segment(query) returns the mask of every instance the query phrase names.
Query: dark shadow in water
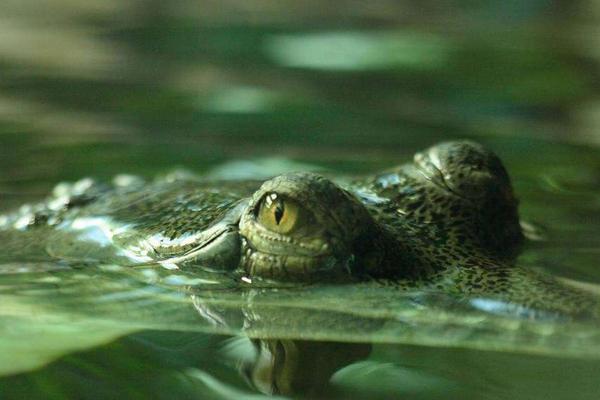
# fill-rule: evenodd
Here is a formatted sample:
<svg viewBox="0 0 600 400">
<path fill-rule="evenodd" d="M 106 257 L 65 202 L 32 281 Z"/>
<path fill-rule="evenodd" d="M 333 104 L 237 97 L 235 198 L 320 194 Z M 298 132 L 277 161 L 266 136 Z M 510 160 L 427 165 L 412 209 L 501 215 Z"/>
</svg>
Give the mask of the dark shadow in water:
<svg viewBox="0 0 600 400">
<path fill-rule="evenodd" d="M 241 371 L 252 385 L 261 392 L 266 394 L 303 395 L 315 395 L 322 394 L 327 387 L 331 376 L 340 369 L 354 362 L 367 358 L 371 350 L 370 344 L 351 343 L 320 342 L 293 340 L 265 340 L 253 339 L 252 343 L 256 351 L 255 356 L 247 362 L 242 365 Z"/>
<path fill-rule="evenodd" d="M 154 331 L 147 331 L 142 333 L 131 335 L 112 343 L 84 353 L 69 355 L 38 371 L 0 379 L 0 389 L 3 399 L 40 398 L 51 399 L 162 398 L 195 398 L 210 399 L 237 398 L 250 395 L 255 391 L 270 395 L 280 395 L 298 397 L 330 397 L 335 395 L 329 384 L 332 375 L 342 368 L 369 356 L 371 346 L 367 344 L 281 340 L 248 340 L 244 338 L 227 339 L 223 337 L 193 333 Z M 233 342 L 243 355 L 228 355 L 223 352 L 223 347 Z"/>
</svg>

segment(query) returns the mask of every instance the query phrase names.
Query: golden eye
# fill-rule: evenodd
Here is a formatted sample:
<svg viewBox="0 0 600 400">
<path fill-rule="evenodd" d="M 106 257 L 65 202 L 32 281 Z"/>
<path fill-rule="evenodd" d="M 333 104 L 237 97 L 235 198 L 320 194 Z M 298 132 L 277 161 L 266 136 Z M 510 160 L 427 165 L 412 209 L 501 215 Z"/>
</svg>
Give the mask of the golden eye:
<svg viewBox="0 0 600 400">
<path fill-rule="evenodd" d="M 285 234 L 290 232 L 301 224 L 301 219 L 302 209 L 295 201 L 281 196 L 276 193 L 269 193 L 262 199 L 257 217 L 258 221 L 265 227 L 270 230 L 278 233 Z"/>
</svg>

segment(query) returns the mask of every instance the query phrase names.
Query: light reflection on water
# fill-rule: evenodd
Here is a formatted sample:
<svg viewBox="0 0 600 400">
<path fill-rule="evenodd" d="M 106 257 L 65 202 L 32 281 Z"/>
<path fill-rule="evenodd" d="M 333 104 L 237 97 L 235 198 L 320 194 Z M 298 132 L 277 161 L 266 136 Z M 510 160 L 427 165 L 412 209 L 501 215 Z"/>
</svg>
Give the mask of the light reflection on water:
<svg viewBox="0 0 600 400">
<path fill-rule="evenodd" d="M 467 9 L 459 3 L 442 9 L 438 4 L 378 1 L 362 7 L 352 2 L 202 2 L 110 1 L 98 2 L 51 0 L 42 2 L 2 1 L 0 14 L 0 211 L 42 198 L 57 182 L 91 176 L 106 180 L 124 172 L 149 177 L 181 166 L 217 178 L 259 178 L 294 169 L 313 169 L 345 174 L 377 172 L 406 160 L 417 150 L 443 139 L 466 137 L 486 142 L 503 157 L 514 179 L 524 220 L 542 233 L 539 241 L 531 242 L 518 262 L 588 284 L 600 283 L 597 266 L 600 160 L 598 156 L 600 103 L 597 85 L 600 42 L 596 39 L 599 10 L 595 2 L 485 2 Z M 83 266 L 2 258 L 0 281 L 0 313 L 7 318 L 0 328 L 0 371 L 29 369 L 61 356 L 60 361 L 38 371 L 0 380 L 3 397 L 27 397 L 194 396 L 216 398 L 260 394 L 245 383 L 236 365 L 257 350 L 245 338 L 244 357 L 220 351 L 229 338 L 186 330 L 202 322 L 186 291 L 189 286 L 225 284 L 209 277 L 160 275 L 148 270 L 131 273 L 116 265 L 91 274 Z M 553 357 L 421 346 L 376 344 L 366 360 L 348 361 L 331 380 L 328 397 L 390 398 L 403 395 L 424 398 L 481 398 L 539 397 L 549 398 L 595 398 L 598 391 L 597 360 L 559 359 L 561 341 Z M 201 308 L 224 326 L 223 308 Z M 581 344 L 595 334 L 581 329 Z M 307 370 L 317 368 L 306 360 L 300 365 Z M 228 324 L 245 324 L 239 316 Z M 111 320 L 119 307 L 126 311 Z M 21 244 L 4 242 L 5 249 Z M 89 381 L 97 391 L 90 395 Z"/>
<path fill-rule="evenodd" d="M 369 71 L 374 70 L 405 69 L 426 70 L 440 68 L 448 63 L 448 52 L 452 50 L 452 45 L 433 35 L 429 37 L 421 33 L 399 32 L 350 32 L 329 32 L 296 36 L 286 35 L 267 38 L 265 45 L 266 53 L 278 64 L 287 67 L 337 71 Z"/>
</svg>

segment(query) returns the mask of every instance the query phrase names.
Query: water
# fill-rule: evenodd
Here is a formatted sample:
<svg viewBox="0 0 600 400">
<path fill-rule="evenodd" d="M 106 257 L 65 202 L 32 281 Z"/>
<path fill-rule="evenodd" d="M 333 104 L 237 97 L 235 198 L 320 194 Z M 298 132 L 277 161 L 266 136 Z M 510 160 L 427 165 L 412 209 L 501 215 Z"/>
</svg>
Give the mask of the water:
<svg viewBox="0 0 600 400">
<path fill-rule="evenodd" d="M 0 211 L 42 198 L 56 183 L 91 176 L 104 180 L 122 172 L 149 177 L 180 167 L 219 177 L 261 177 L 299 168 L 350 174 L 371 172 L 403 162 L 416 151 L 440 140 L 466 137 L 485 143 L 499 153 L 511 173 L 531 239 L 518 262 L 525 267 L 543 270 L 595 291 L 600 279 L 598 270 L 600 183 L 597 76 L 600 45 L 593 39 L 599 10 L 593 2 L 484 2 L 475 6 L 371 2 L 368 7 L 351 2 L 318 3 L 186 2 L 169 5 L 153 1 L 91 3 L 56 0 L 43 2 L 3 1 L 0 9 Z M 61 263 L 5 256 L 0 271 L 0 398 L 221 398 L 258 397 L 270 391 L 268 371 L 255 357 L 273 355 L 282 367 L 275 380 L 280 391 L 320 398 L 491 398 L 595 399 L 599 390 L 600 331 L 595 324 L 536 323 L 494 316 L 480 310 L 465 310 L 441 297 L 419 299 L 432 307 L 424 312 L 396 294 L 392 303 L 385 292 L 360 288 L 320 287 L 301 293 L 285 287 L 276 292 L 229 293 L 228 282 L 209 283 L 213 277 L 127 270 L 117 267 L 65 269 Z M 336 306 L 341 297 L 353 306 Z M 253 343 L 247 336 L 270 339 Z"/>
</svg>

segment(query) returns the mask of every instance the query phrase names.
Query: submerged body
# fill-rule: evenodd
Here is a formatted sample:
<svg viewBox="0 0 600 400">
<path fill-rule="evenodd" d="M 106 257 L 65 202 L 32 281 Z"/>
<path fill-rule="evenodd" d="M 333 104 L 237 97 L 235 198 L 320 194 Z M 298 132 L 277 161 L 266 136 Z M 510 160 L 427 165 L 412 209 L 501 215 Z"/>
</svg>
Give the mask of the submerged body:
<svg viewBox="0 0 600 400">
<path fill-rule="evenodd" d="M 511 312 L 533 316 L 538 312 L 570 317 L 597 315 L 599 307 L 594 297 L 558 283 L 552 277 L 514 266 L 513 261 L 523 240 L 517 210 L 517 203 L 507 174 L 499 158 L 488 150 L 472 142 L 449 142 L 432 147 L 414 157 L 414 161 L 379 174 L 350 182 L 336 182 L 316 174 L 300 173 L 281 175 L 265 182 L 208 182 L 192 176 L 170 176 L 148 183 L 132 177 L 120 177 L 110 186 L 84 180 L 73 185 L 59 185 L 51 198 L 40 204 L 22 207 L 20 211 L 0 218 L 0 233 L 9 247 L 20 248 L 27 257 L 50 257 L 67 262 L 118 263 L 122 265 L 161 265 L 167 268 L 200 268 L 237 273 L 243 279 L 263 278 L 284 281 L 371 281 L 383 285 L 439 291 L 461 297 L 490 299 L 513 305 Z"/>
</svg>

